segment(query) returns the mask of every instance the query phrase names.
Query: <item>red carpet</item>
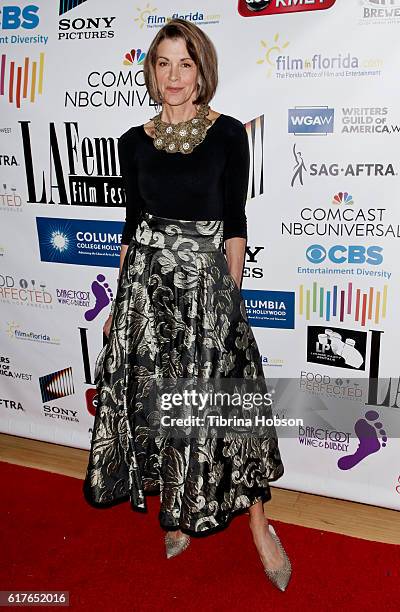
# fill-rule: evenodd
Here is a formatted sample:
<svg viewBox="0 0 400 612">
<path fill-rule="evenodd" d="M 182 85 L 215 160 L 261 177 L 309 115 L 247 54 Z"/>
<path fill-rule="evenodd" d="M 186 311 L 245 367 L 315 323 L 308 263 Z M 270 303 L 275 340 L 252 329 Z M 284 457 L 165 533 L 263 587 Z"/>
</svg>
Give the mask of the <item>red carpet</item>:
<svg viewBox="0 0 400 612">
<path fill-rule="evenodd" d="M 241 515 L 234 519 L 226 530 L 208 537 L 193 539 L 190 547 L 179 557 L 168 560 L 164 559 L 163 534 L 158 525 L 158 497 L 149 498 L 149 514 L 133 512 L 128 502 L 106 509 L 94 509 L 83 500 L 80 480 L 0 462 L 2 552 L 0 563 L 0 590 L 69 590 L 71 608 L 91 611 L 198 610 L 262 611 L 311 610 L 398 610 L 400 586 L 400 547 L 367 541 L 272 521 L 292 561 L 293 573 L 287 592 L 281 593 L 268 582 L 252 543 L 247 516 Z"/>
</svg>

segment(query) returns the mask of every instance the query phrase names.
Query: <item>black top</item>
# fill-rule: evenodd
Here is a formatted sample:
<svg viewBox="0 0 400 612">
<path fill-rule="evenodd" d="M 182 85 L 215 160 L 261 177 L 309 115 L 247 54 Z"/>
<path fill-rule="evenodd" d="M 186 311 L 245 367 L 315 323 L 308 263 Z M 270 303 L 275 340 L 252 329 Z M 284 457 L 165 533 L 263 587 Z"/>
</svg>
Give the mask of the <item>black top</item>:
<svg viewBox="0 0 400 612">
<path fill-rule="evenodd" d="M 245 212 L 248 185 L 250 158 L 247 133 L 243 124 L 236 118 L 221 113 L 209 128 L 203 141 L 195 147 L 191 153 L 169 153 L 155 149 L 152 138 L 145 132 L 143 125 L 132 127 L 119 138 L 118 149 L 121 173 L 126 195 L 126 219 L 122 236 L 122 244 L 129 244 L 138 223 L 140 208 L 152 214 L 173 219 L 188 220 L 202 220 L 215 219 L 224 221 L 223 240 L 233 237 L 242 237 L 247 239 L 247 220 Z"/>
</svg>

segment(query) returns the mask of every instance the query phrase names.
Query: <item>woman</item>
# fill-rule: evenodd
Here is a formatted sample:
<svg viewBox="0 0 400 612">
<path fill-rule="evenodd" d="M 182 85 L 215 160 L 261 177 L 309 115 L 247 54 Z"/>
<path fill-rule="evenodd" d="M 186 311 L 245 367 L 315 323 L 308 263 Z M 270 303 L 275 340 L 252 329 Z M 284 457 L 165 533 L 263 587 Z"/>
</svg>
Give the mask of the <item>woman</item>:
<svg viewBox="0 0 400 612">
<path fill-rule="evenodd" d="M 84 491 L 89 502 L 104 505 L 128 499 L 135 510 L 146 510 L 145 494 L 160 493 L 160 522 L 165 534 L 167 558 L 180 554 L 190 543 L 190 534 L 208 534 L 226 526 L 236 513 L 248 510 L 253 539 L 268 578 L 281 590 L 285 590 L 291 574 L 291 564 L 276 534 L 264 516 L 263 503 L 272 498 L 268 482 L 278 479 L 284 472 L 274 427 L 265 436 L 245 438 L 232 432 L 204 437 L 181 434 L 168 435 L 153 426 L 157 400 L 149 391 L 155 381 L 179 383 L 189 380 L 218 382 L 236 380 L 265 383 L 259 351 L 249 323 L 240 290 L 247 236 L 246 205 L 249 167 L 249 151 L 246 131 L 241 121 L 210 109 L 208 104 L 217 87 L 217 58 L 214 46 L 201 29 L 187 21 L 175 18 L 160 30 L 150 46 L 143 69 L 150 98 L 163 105 L 160 113 L 143 125 L 132 127 L 119 138 L 119 158 L 126 195 L 126 222 L 123 230 L 118 288 L 112 311 L 103 328 L 109 340 L 96 361 L 97 409 Z M 221 247 L 225 242 L 226 258 Z"/>
</svg>

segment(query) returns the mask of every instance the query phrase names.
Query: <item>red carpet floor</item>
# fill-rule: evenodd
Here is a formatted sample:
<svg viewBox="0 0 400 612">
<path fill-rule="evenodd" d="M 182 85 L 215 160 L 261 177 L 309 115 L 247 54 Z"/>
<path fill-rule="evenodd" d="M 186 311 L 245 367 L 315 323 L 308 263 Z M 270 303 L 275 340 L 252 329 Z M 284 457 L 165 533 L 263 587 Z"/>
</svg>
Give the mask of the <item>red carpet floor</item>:
<svg viewBox="0 0 400 612">
<path fill-rule="evenodd" d="M 104 611 L 207 610 L 253 611 L 320 610 L 398 610 L 400 587 L 400 547 L 367 541 L 272 521 L 285 546 L 293 564 L 293 574 L 286 593 L 279 592 L 267 580 L 251 539 L 247 516 L 241 515 L 234 519 L 226 530 L 208 537 L 193 539 L 189 548 L 179 557 L 167 561 L 164 557 L 163 534 L 158 525 L 158 497 L 149 497 L 149 514 L 134 513 L 128 502 L 106 509 L 95 509 L 88 505 L 81 493 L 82 481 L 72 478 L 0 462 L 1 492 L 1 531 L 0 590 L 69 590 L 71 609 Z"/>
</svg>

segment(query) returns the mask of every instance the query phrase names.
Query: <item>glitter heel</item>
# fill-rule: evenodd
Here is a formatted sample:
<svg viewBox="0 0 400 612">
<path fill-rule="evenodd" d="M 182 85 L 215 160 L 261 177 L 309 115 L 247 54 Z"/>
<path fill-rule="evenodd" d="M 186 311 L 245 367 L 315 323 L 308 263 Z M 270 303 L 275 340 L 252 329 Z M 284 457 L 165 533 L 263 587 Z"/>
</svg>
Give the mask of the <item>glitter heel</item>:
<svg viewBox="0 0 400 612">
<path fill-rule="evenodd" d="M 285 591 L 291 576 L 292 569 L 290 560 L 281 542 L 272 525 L 268 525 L 271 536 L 275 542 L 282 553 L 284 559 L 284 563 L 282 567 L 275 570 L 272 570 L 264 567 L 264 571 L 271 582 L 281 591 Z"/>
<path fill-rule="evenodd" d="M 178 538 L 174 537 L 173 538 L 168 532 L 165 536 L 165 541 L 166 555 L 168 559 L 178 555 L 184 551 L 189 546 L 190 542 L 190 537 L 185 534 Z"/>
</svg>

